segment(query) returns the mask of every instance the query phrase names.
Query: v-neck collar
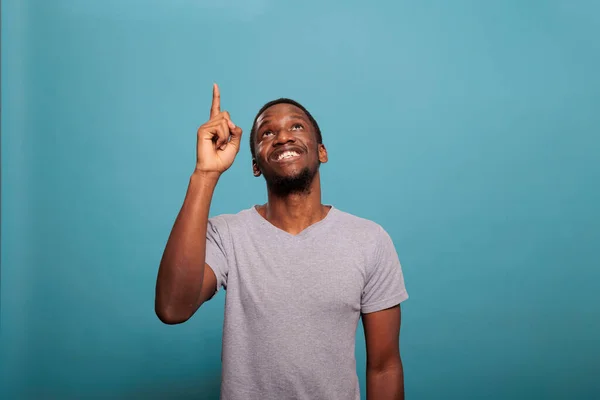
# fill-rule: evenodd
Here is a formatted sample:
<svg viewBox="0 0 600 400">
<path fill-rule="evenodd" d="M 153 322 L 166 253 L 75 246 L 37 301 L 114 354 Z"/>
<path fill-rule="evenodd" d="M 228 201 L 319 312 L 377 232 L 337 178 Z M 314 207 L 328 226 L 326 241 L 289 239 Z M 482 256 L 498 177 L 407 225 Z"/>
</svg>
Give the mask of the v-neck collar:
<svg viewBox="0 0 600 400">
<path fill-rule="evenodd" d="M 331 208 L 329 210 L 324 218 L 310 225 L 300 232 L 298 234 L 294 235 L 274 225 L 265 218 L 259 213 L 257 209 L 258 205 L 255 205 L 250 208 L 250 212 L 254 215 L 265 228 L 270 230 L 284 237 L 291 239 L 301 239 L 307 236 L 312 232 L 318 229 L 332 219 L 337 212 L 337 210 L 334 206 L 329 204 L 324 205 Z"/>
</svg>

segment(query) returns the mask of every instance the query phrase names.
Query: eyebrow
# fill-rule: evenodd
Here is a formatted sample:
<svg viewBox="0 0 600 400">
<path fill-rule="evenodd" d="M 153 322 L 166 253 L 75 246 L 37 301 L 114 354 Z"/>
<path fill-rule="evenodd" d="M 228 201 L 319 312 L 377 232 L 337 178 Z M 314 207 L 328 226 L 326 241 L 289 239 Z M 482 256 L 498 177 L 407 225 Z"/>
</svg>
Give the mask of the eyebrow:
<svg viewBox="0 0 600 400">
<path fill-rule="evenodd" d="M 309 122 L 307 117 L 305 115 L 298 113 L 294 113 L 289 116 L 290 118 L 301 119 L 305 121 L 305 122 Z M 265 125 L 271 122 L 271 120 L 269 119 L 264 119 L 266 120 L 262 120 L 257 127 L 257 130 L 259 130 Z"/>
</svg>

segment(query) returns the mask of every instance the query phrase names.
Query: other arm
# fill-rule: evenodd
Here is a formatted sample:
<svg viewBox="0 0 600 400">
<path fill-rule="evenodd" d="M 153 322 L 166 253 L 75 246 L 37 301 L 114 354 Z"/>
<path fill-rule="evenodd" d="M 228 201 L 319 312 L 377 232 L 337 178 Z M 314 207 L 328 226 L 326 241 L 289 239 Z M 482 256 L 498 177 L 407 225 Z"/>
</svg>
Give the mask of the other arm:
<svg viewBox="0 0 600 400">
<path fill-rule="evenodd" d="M 367 366 L 366 370 L 367 380 L 367 400 L 404 400 L 404 376 L 399 347 L 399 337 L 401 321 L 401 309 L 398 305 L 384 310 L 362 315 L 367 354 Z"/>
</svg>

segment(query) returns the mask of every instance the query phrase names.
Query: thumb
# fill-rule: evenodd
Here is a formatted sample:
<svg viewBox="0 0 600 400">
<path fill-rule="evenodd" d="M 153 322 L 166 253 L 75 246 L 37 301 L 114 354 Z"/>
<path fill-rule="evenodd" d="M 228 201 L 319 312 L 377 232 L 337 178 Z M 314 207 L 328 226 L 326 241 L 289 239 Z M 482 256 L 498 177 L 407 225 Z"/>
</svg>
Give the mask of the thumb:
<svg viewBox="0 0 600 400">
<path fill-rule="evenodd" d="M 218 149 L 222 151 L 228 152 L 232 151 L 236 153 L 239 151 L 241 141 L 242 129 L 236 126 L 234 129 L 230 128 L 230 134 L 228 140 L 221 145 Z"/>
<path fill-rule="evenodd" d="M 243 133 L 242 129 L 238 126 L 237 126 L 232 130 L 230 130 L 230 140 L 229 144 L 233 144 L 237 149 L 239 149 L 241 141 L 242 131 Z"/>
</svg>

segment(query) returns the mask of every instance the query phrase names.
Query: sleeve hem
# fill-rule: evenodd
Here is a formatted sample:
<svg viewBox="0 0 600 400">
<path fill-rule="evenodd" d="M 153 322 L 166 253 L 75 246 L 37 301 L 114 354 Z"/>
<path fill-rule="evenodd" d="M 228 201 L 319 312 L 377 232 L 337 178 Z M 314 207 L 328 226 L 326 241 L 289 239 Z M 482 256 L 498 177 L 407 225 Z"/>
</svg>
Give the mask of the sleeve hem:
<svg viewBox="0 0 600 400">
<path fill-rule="evenodd" d="M 408 299 L 408 295 L 407 291 L 402 292 L 402 293 L 390 298 L 370 304 L 368 304 L 361 306 L 361 313 L 365 314 L 380 311 L 394 306 L 399 304 Z"/>
<path fill-rule="evenodd" d="M 208 266 L 212 270 L 215 275 L 217 283 L 216 288 L 215 294 L 219 292 L 222 287 L 225 288 L 225 283 L 222 278 L 222 271 L 220 267 L 216 257 L 214 258 L 210 255 L 209 255 L 207 250 L 205 257 L 205 267 Z"/>
</svg>

